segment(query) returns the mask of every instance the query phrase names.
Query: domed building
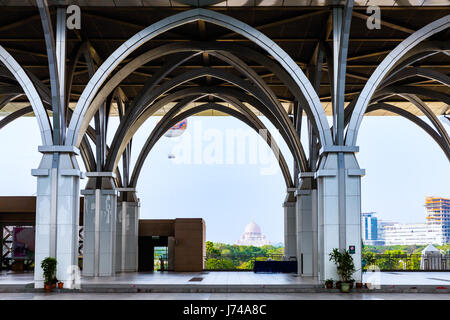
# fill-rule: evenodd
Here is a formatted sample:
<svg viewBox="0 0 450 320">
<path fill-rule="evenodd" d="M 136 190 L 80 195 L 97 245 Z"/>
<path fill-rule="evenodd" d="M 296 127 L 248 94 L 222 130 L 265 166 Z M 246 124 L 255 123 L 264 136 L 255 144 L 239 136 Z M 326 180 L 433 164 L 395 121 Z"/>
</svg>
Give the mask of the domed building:
<svg viewBox="0 0 450 320">
<path fill-rule="evenodd" d="M 261 229 L 254 221 L 253 218 L 252 220 L 246 227 L 244 232 L 236 243 L 237 245 L 254 246 L 258 247 L 271 244 L 270 243 L 270 241 L 266 239 L 264 235 L 262 234 Z"/>
</svg>

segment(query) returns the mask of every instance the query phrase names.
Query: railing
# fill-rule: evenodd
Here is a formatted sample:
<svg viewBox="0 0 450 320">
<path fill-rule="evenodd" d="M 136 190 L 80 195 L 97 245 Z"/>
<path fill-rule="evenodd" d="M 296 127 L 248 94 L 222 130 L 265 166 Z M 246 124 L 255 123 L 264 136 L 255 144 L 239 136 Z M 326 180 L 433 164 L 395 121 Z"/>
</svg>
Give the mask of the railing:
<svg viewBox="0 0 450 320">
<path fill-rule="evenodd" d="M 420 254 L 404 254 L 400 255 L 388 254 L 376 254 L 372 255 L 363 255 L 362 260 L 363 270 L 378 269 L 382 271 L 439 271 L 450 270 L 450 255 L 445 255 L 428 257 L 424 257 Z"/>
<path fill-rule="evenodd" d="M 259 254 L 252 255 L 230 254 L 226 255 L 220 254 L 222 255 L 208 255 L 204 257 L 205 261 L 205 270 L 230 271 L 249 271 L 253 270 L 254 265 L 255 261 L 266 261 L 269 259 L 276 261 L 283 261 L 283 255 L 279 254 L 275 254 L 257 255 Z"/>
</svg>

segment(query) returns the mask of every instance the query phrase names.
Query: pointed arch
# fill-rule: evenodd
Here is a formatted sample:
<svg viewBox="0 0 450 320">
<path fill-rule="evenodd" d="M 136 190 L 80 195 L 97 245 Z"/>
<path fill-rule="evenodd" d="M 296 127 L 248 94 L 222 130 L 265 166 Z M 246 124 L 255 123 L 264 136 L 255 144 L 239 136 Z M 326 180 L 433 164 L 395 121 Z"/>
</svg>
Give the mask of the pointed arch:
<svg viewBox="0 0 450 320">
<path fill-rule="evenodd" d="M 366 110 L 376 89 L 389 73 L 396 68 L 403 58 L 421 42 L 435 34 L 450 27 L 450 14 L 429 24 L 415 32 L 402 42 L 393 50 L 385 58 L 376 69 L 367 82 L 360 94 L 353 110 L 347 131 L 345 143 L 348 145 L 352 146 L 356 144 L 357 134 Z"/>
<path fill-rule="evenodd" d="M 261 135 L 260 130 L 268 130 L 262 123 L 254 123 L 249 116 L 231 108 L 215 103 L 207 103 L 202 105 L 194 107 L 178 114 L 174 114 L 165 116 L 158 123 L 149 136 L 137 159 L 130 181 L 131 187 L 136 187 L 137 182 L 143 165 L 149 153 L 153 147 L 168 129 L 181 120 L 206 110 L 216 110 L 227 114 L 243 122 Z M 289 169 L 284 157 L 279 148 L 275 140 L 271 137 L 270 132 L 266 131 L 268 136 L 263 136 L 269 146 L 273 151 L 278 159 L 279 164 L 287 188 L 293 188 L 294 186 Z M 176 111 L 181 110 L 184 105 L 180 104 Z"/>
<path fill-rule="evenodd" d="M 11 73 L 18 82 L 23 90 L 29 101 L 37 120 L 41 135 L 43 145 L 52 145 L 53 143 L 52 130 L 50 122 L 40 97 L 31 79 L 30 78 L 16 60 L 0 45 L 0 60 Z"/>
<path fill-rule="evenodd" d="M 333 143 L 326 116 L 317 94 L 309 81 L 298 65 L 290 58 L 288 54 L 275 43 L 259 31 L 244 23 L 228 16 L 212 11 L 204 9 L 192 9 L 164 19 L 150 26 L 136 34 L 119 47 L 100 67 L 90 80 L 83 92 L 78 102 L 72 119 L 69 125 L 67 136 L 66 145 L 79 145 L 89 120 L 83 118 L 90 107 L 91 102 L 106 79 L 121 62 L 130 54 L 142 45 L 160 34 L 182 25 L 196 21 L 201 20 L 227 28 L 249 39 L 274 57 L 292 77 L 301 91 L 317 125 L 320 140 L 323 145 L 330 145 Z M 286 112 L 283 112 L 282 119 L 286 126 L 292 125 L 288 118 Z"/>
</svg>

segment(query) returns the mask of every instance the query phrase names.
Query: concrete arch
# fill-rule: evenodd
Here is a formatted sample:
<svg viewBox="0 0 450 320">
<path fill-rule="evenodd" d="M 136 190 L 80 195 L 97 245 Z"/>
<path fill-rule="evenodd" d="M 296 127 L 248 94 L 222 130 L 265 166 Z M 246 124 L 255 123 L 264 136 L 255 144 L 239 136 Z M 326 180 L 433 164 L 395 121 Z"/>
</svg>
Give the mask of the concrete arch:
<svg viewBox="0 0 450 320">
<path fill-rule="evenodd" d="M 389 86 L 378 91 L 377 90 L 372 99 L 373 102 L 377 102 L 380 100 L 392 95 L 408 94 L 412 94 L 416 95 L 423 96 L 443 102 L 450 105 L 450 96 L 443 93 L 428 89 L 419 87 L 407 86 Z"/>
<path fill-rule="evenodd" d="M 114 75 L 102 88 L 98 93 L 93 101 L 89 112 L 93 113 L 114 89 L 124 79 L 140 66 L 152 60 L 165 55 L 177 53 L 179 56 L 170 58 L 161 69 L 154 74 L 146 83 L 144 87 L 132 104 L 132 113 L 140 112 L 134 108 L 141 108 L 145 101 L 151 99 L 153 90 L 163 77 L 167 75 L 179 65 L 197 55 L 203 51 L 207 51 L 235 68 L 248 78 L 269 98 L 275 107 L 274 112 L 278 112 L 278 116 L 269 117 L 270 121 L 281 131 L 287 129 L 290 133 L 285 136 L 291 141 L 297 151 L 294 155 L 299 154 L 305 158 L 303 148 L 299 139 L 291 123 L 286 123 L 277 125 L 277 121 L 282 118 L 282 107 L 275 95 L 263 80 L 240 59 L 226 50 L 229 50 L 236 54 L 246 56 L 247 58 L 255 60 L 265 66 L 283 81 L 288 86 L 291 91 L 299 100 L 304 99 L 296 89 L 295 84 L 286 72 L 274 62 L 267 57 L 251 49 L 242 46 L 228 45 L 224 46 L 216 43 L 190 42 L 192 43 L 179 43 L 164 45 L 146 52 L 129 62 Z M 298 164 L 299 158 L 295 157 Z M 314 126 L 316 133 L 318 129 Z"/>
<path fill-rule="evenodd" d="M 390 96 L 395 95 L 399 96 L 412 103 L 428 118 L 435 128 L 448 147 L 450 147 L 450 139 L 446 130 L 435 114 L 433 112 L 415 93 L 422 94 L 421 90 L 416 90 L 416 88 L 413 88 L 405 86 L 405 87 L 400 86 L 398 87 L 388 87 L 381 90 L 376 94 L 373 98 L 374 103 L 378 103 L 385 98 Z M 432 93 L 427 93 L 434 98 L 450 104 L 450 98 L 440 93 Z"/>
<path fill-rule="evenodd" d="M 262 103 L 252 96 L 243 94 L 243 93 L 235 89 L 223 87 L 197 87 L 195 88 L 183 89 L 175 92 L 155 102 L 153 107 L 157 109 L 173 101 L 183 98 L 178 104 L 185 104 L 197 100 L 201 96 L 211 95 L 235 105 L 243 104 L 239 101 L 244 101 L 254 106 Z M 152 115 L 154 111 L 152 108 L 148 108 L 127 131 L 127 136 L 123 141 L 128 141 L 145 121 Z M 113 170 L 113 168 L 117 166 L 119 159 L 126 142 L 122 142 L 121 145 L 115 144 L 112 146 L 118 146 L 119 149 L 108 155 L 106 170 Z M 307 162 L 306 157 L 302 157 L 302 161 L 300 164 L 302 171 L 307 171 Z M 279 131 L 286 142 L 288 142 L 286 135 L 282 130 Z M 294 153 L 291 145 L 287 144 L 291 152 Z"/>
<path fill-rule="evenodd" d="M 437 117 L 433 112 L 420 98 L 413 94 L 400 94 L 400 96 L 401 96 L 413 104 L 420 110 L 424 113 L 427 118 L 431 121 L 434 126 L 446 143 L 449 148 L 450 148 L 450 138 L 446 130 L 443 126 L 443 125 Z"/>
<path fill-rule="evenodd" d="M 120 124 L 118 131 L 120 137 L 136 117 L 149 102 L 154 99 L 165 90 L 169 90 L 182 81 L 191 80 L 200 75 L 202 76 L 207 72 L 211 76 L 227 81 L 231 82 L 240 87 L 250 92 L 250 91 L 263 102 L 272 113 L 273 117 L 269 118 L 279 130 L 286 130 L 286 136 L 292 145 L 295 152 L 293 152 L 297 163 L 301 163 L 300 157 L 305 157 L 302 145 L 291 123 L 283 123 L 279 121 L 284 110 L 280 112 L 283 108 L 272 91 L 258 75 L 252 70 L 241 60 L 235 56 L 229 53 L 220 51 L 210 53 L 223 61 L 229 63 L 248 78 L 256 85 L 255 89 L 248 86 L 245 81 L 231 74 L 213 69 L 205 68 L 185 73 L 185 80 L 183 80 L 183 75 L 177 77 L 163 84 L 158 88 L 154 90 L 154 86 L 158 83 L 151 78 L 145 86 L 145 88 L 148 92 L 141 92 L 137 102 L 132 109 L 123 123 Z M 255 90 L 260 93 L 255 95 Z M 274 122 L 279 122 L 279 126 Z M 187 58 L 182 57 L 183 60 Z"/>
<path fill-rule="evenodd" d="M 440 147 L 450 162 L 450 147 L 443 138 L 443 137 L 438 134 L 432 127 L 418 117 L 411 113 L 405 110 L 400 108 L 383 102 L 380 102 L 375 104 L 369 105 L 366 111 L 366 113 L 381 109 L 397 114 L 409 120 L 418 126 L 431 136 Z"/>
<path fill-rule="evenodd" d="M 0 100 L 0 110 L 1 110 L 10 102 L 16 99 L 17 98 L 22 96 L 24 94 L 19 94 L 17 95 L 7 95 L 3 96 Z"/>
<path fill-rule="evenodd" d="M 450 87 L 450 77 L 440 72 L 430 69 L 426 69 L 418 67 L 413 67 L 411 68 L 407 68 L 400 71 L 385 81 L 380 85 L 380 89 L 393 84 L 394 83 L 412 77 L 419 76 L 427 79 L 434 80 L 443 84 Z"/>
<path fill-rule="evenodd" d="M 407 67 L 419 61 L 424 59 L 435 55 L 441 53 L 447 54 L 447 51 L 450 50 L 450 45 L 448 42 L 432 41 L 424 41 L 417 45 L 409 51 L 405 53 L 403 57 L 398 61 L 387 76 L 383 80 L 382 84 L 393 76 L 398 72 L 403 70 Z"/>
<path fill-rule="evenodd" d="M 396 66 L 396 65 L 405 55 L 409 51 L 424 40 L 437 33 L 450 27 L 450 15 L 449 15 L 437 20 L 418 30 L 402 42 L 393 50 L 387 56 L 376 69 L 367 82 L 358 98 L 351 117 L 347 131 L 345 143 L 350 146 L 352 146 L 356 144 L 358 130 L 368 105 L 375 91 L 383 80 Z"/>
<path fill-rule="evenodd" d="M 86 136 L 84 136 L 82 141 L 80 145 L 80 152 L 85 166 L 88 171 L 95 171 L 95 159 L 90 145 L 88 141 Z M 28 114 L 32 114 L 33 110 L 31 106 L 27 106 L 20 109 L 8 115 L 0 120 L 0 130 L 9 124 L 21 117 Z M 89 129 L 85 135 L 89 135 Z M 50 106 L 46 107 L 51 110 Z"/>
<path fill-rule="evenodd" d="M 267 37 L 260 32 L 244 23 L 222 14 L 213 11 L 202 9 L 193 9 L 164 19 L 146 28 L 128 40 L 115 51 L 102 65 L 90 80 L 78 102 L 72 119 L 69 125 L 67 136 L 66 145 L 79 145 L 86 126 L 83 122 L 87 111 L 90 107 L 91 103 L 99 89 L 106 79 L 118 65 L 126 57 L 143 44 L 160 34 L 179 26 L 196 21 L 201 20 L 227 28 L 240 34 L 246 37 L 265 50 L 277 60 L 288 72 L 292 77 L 302 92 L 318 127 L 318 132 L 322 145 L 330 145 L 333 143 L 325 113 L 321 105 L 319 97 L 302 71 L 294 61 L 280 47 Z M 283 115 L 285 121 L 289 121 L 286 112 Z"/>
<path fill-rule="evenodd" d="M 38 93 L 30 78 L 24 70 L 12 56 L 0 45 L 0 60 L 10 72 L 11 72 L 22 88 L 30 103 L 34 113 L 38 122 L 39 127 L 41 135 L 42 143 L 45 145 L 53 145 L 52 129 L 45 109 Z"/>
<path fill-rule="evenodd" d="M 228 114 L 247 124 L 249 126 L 256 131 L 267 129 L 264 125 L 260 126 L 255 125 L 245 114 L 225 106 L 214 103 L 208 103 L 192 108 L 173 117 L 163 117 L 151 133 L 139 155 L 130 180 L 130 186 L 135 188 L 143 165 L 149 153 L 153 147 L 166 131 L 170 129 L 173 125 L 182 120 L 200 112 L 211 109 L 223 112 Z M 275 153 L 279 155 L 278 160 L 287 188 L 292 188 L 293 184 L 289 169 L 284 157 L 275 141 L 272 138 L 269 132 L 267 130 L 267 137 L 262 136 Z"/>
<path fill-rule="evenodd" d="M 134 71 L 141 66 L 155 59 L 172 54 L 176 54 L 184 52 L 189 54 L 178 56 L 178 58 L 172 58 L 161 67 L 146 83 L 143 90 L 153 87 L 166 75 L 173 71 L 176 67 L 193 57 L 205 51 L 213 55 L 215 51 L 224 52 L 230 52 L 236 55 L 245 57 L 262 65 L 270 71 L 286 85 L 297 100 L 305 104 L 305 99 L 293 80 L 289 74 L 274 61 L 260 52 L 247 47 L 229 43 L 203 42 L 193 42 L 183 43 L 172 43 L 166 44 L 143 53 L 126 64 L 109 79 L 98 92 L 92 102 L 90 107 L 85 116 L 87 119 L 91 119 L 101 104 L 116 87 L 127 77 Z M 312 120 L 313 128 L 318 136 L 318 130 L 310 111 L 308 107 L 304 110 Z M 138 101 L 142 98 L 140 94 L 135 100 Z M 231 61 L 235 67 L 238 64 Z M 250 71 L 248 67 L 244 70 Z"/>
<path fill-rule="evenodd" d="M 154 104 L 155 99 L 172 88 L 190 80 L 208 75 L 230 82 L 245 90 L 256 97 L 268 110 L 274 111 L 271 107 L 271 102 L 267 97 L 264 92 L 256 87 L 250 86 L 250 84 L 236 76 L 217 70 L 209 68 L 201 68 L 203 69 L 194 70 L 180 75 L 163 84 L 155 90 L 151 99 L 139 108 L 133 109 L 128 115 L 128 119 L 124 119 L 120 124 L 118 129 L 111 144 L 112 148 L 111 157 L 107 158 L 106 167 L 109 170 L 113 168 L 112 165 L 116 156 L 122 152 L 126 144 L 145 119 L 146 119 L 157 110 L 166 104 L 161 104 L 160 101 L 166 101 L 164 98 Z M 279 128 L 285 135 L 283 136 L 300 167 L 306 157 L 300 142 L 296 145 L 289 132 L 283 132 L 284 128 L 281 123 Z M 269 113 L 264 114 L 271 120 Z M 141 117 L 142 113 L 146 113 L 146 117 Z M 275 120 L 277 115 L 273 114 Z M 137 121 L 139 117 L 141 121 Z"/>
</svg>

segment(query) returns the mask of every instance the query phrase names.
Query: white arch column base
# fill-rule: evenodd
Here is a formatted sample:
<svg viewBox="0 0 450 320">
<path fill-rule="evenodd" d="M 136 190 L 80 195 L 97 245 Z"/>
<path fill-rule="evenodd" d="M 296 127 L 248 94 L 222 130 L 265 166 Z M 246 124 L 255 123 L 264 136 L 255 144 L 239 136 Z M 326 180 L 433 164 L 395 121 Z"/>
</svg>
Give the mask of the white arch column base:
<svg viewBox="0 0 450 320">
<path fill-rule="evenodd" d="M 117 272 L 137 272 L 138 268 L 138 232 L 140 209 L 140 204 L 139 199 L 136 198 L 135 193 L 135 189 L 127 188 L 121 188 L 117 189 L 120 193 L 126 193 L 126 201 L 121 201 L 123 195 L 121 194 L 117 203 L 117 243 L 116 266 Z"/>
<path fill-rule="evenodd" d="M 81 174 L 75 156 L 79 152 L 75 147 L 55 146 L 43 146 L 38 148 L 43 155 L 39 168 L 32 170 L 32 175 L 37 177 L 36 214 L 35 259 L 35 270 L 34 274 L 35 288 L 44 288 L 44 278 L 41 263 L 46 257 L 54 257 L 57 261 L 57 280 L 64 282 L 64 288 L 73 289 L 79 273 L 78 260 L 79 204 L 79 181 Z"/>
<path fill-rule="evenodd" d="M 317 190 L 311 188 L 311 177 L 301 177 L 301 185 L 300 190 L 297 190 L 296 194 L 297 236 L 297 254 L 299 263 L 298 270 L 298 275 L 309 277 L 318 277 L 318 230 L 317 203 Z"/>
<path fill-rule="evenodd" d="M 334 262 L 329 261 L 329 255 L 334 248 L 339 248 L 340 238 L 345 244 L 344 248 L 348 250 L 351 245 L 355 245 L 355 253 L 353 256 L 356 271 L 353 275 L 353 279 L 361 282 L 361 221 L 360 217 L 361 213 L 361 187 L 360 180 L 365 171 L 360 169 L 355 157 L 354 153 L 344 153 L 344 178 L 345 188 L 339 191 L 338 175 L 338 152 L 329 152 L 324 156 L 316 173 L 316 177 L 318 184 L 318 207 L 319 271 L 319 276 L 320 280 L 333 279 L 337 280 L 339 279 Z M 345 222 L 341 223 L 339 219 L 339 192 L 344 192 L 345 204 Z"/>
<path fill-rule="evenodd" d="M 83 256 L 83 268 L 82 272 L 83 276 L 113 276 L 116 272 L 116 232 L 117 210 L 117 192 L 114 187 L 113 174 L 108 172 L 88 172 L 86 175 L 90 177 L 101 177 L 102 181 L 102 189 L 91 189 L 95 184 L 95 179 L 91 179 L 87 185 L 87 189 L 81 192 L 84 196 L 84 233 Z"/>
<path fill-rule="evenodd" d="M 284 255 L 285 259 L 289 260 L 289 258 L 297 256 L 296 221 L 296 215 L 295 208 L 296 204 L 291 194 L 288 194 L 284 203 L 283 202 L 284 212 Z"/>
</svg>

